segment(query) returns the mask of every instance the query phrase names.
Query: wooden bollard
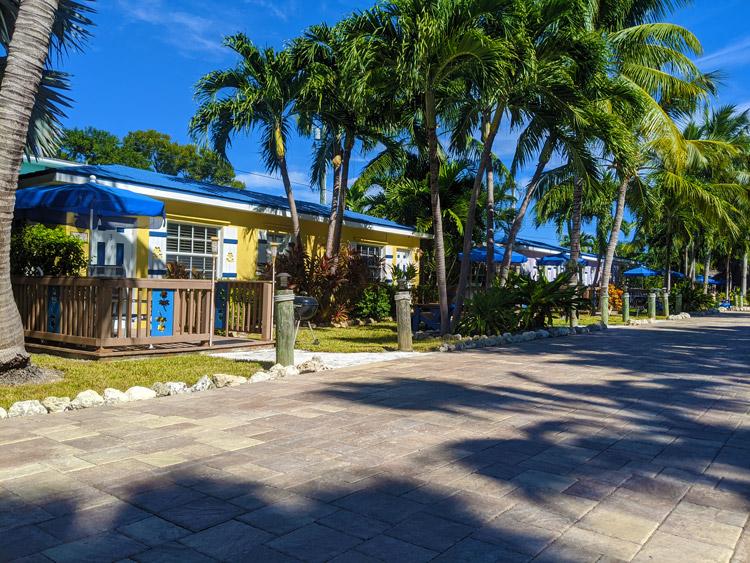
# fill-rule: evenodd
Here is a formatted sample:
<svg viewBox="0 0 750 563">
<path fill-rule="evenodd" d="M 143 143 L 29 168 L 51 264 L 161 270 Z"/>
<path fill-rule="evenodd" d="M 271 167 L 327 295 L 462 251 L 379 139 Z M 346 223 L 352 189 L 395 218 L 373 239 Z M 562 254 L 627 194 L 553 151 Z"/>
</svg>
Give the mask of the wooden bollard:
<svg viewBox="0 0 750 563">
<path fill-rule="evenodd" d="M 274 298 L 275 311 L 276 339 L 276 363 L 285 366 L 294 366 L 295 329 L 294 308 L 294 292 L 286 287 L 287 274 L 281 274 L 278 276 L 280 289 L 276 291 Z M 286 279 L 281 277 L 286 275 Z"/>
<path fill-rule="evenodd" d="M 400 291 L 395 294 L 396 313 L 398 342 L 398 351 L 413 351 L 411 320 L 411 293 L 408 291 Z"/>
</svg>

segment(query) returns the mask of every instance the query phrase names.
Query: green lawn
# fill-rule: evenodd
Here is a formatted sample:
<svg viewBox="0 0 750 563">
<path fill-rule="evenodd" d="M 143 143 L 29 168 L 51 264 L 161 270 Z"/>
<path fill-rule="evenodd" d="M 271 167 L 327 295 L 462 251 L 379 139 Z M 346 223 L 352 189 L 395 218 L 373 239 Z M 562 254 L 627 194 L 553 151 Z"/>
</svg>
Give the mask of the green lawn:
<svg viewBox="0 0 750 563">
<path fill-rule="evenodd" d="M 397 335 L 395 322 L 381 322 L 372 325 L 343 328 L 323 327 L 314 329 L 315 335 L 319 340 L 319 344 L 313 344 L 313 338 L 306 326 L 300 326 L 296 347 L 304 350 L 326 352 L 372 352 L 393 351 L 397 350 Z M 427 351 L 436 350 L 442 341 L 438 338 L 431 338 L 426 340 L 414 341 L 414 350 L 419 351 Z"/>
<path fill-rule="evenodd" d="M 38 366 L 55 369 L 62 372 L 65 376 L 62 381 L 40 385 L 27 385 L 12 387 L 0 387 L 0 406 L 6 408 L 15 401 L 35 399 L 42 399 L 48 396 L 66 396 L 73 398 L 81 391 L 92 389 L 100 393 L 107 387 L 113 387 L 123 391 L 132 386 L 139 385 L 149 387 L 156 382 L 183 381 L 191 385 L 202 376 L 217 373 L 225 373 L 249 377 L 262 368 L 259 363 L 242 362 L 196 354 L 187 354 L 155 358 L 106 361 L 75 360 L 46 355 L 33 355 L 32 360 Z"/>
</svg>

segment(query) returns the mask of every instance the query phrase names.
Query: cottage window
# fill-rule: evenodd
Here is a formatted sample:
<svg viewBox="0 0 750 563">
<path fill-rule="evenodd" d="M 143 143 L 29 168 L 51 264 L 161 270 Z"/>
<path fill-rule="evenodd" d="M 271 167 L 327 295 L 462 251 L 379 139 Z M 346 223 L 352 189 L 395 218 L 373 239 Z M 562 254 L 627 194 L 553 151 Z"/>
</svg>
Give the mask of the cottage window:
<svg viewBox="0 0 750 563">
<path fill-rule="evenodd" d="M 166 258 L 168 263 L 177 263 L 183 265 L 192 277 L 200 277 L 204 279 L 209 279 L 213 276 L 214 259 L 213 261 L 211 237 L 218 237 L 218 229 L 214 227 L 173 222 L 169 221 L 167 225 L 167 253 Z"/>
<path fill-rule="evenodd" d="M 383 262 L 384 258 L 383 252 L 385 248 L 378 246 L 357 243 L 353 245 L 353 249 L 359 253 L 364 258 L 367 263 L 370 274 L 370 278 L 374 281 L 381 281 L 384 276 L 384 266 Z"/>
</svg>

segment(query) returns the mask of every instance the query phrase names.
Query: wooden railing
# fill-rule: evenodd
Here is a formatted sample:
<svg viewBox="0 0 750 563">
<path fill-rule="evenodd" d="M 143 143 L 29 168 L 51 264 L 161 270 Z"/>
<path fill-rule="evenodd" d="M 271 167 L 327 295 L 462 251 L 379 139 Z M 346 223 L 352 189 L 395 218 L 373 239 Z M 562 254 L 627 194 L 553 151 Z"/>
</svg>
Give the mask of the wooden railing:
<svg viewBox="0 0 750 563">
<path fill-rule="evenodd" d="M 272 340 L 272 283 L 267 281 L 221 281 L 216 284 L 217 295 L 216 300 L 216 330 L 221 331 L 251 334 L 261 334 L 262 340 Z"/>
<path fill-rule="evenodd" d="M 192 343 L 207 344 L 210 338 L 211 326 L 211 305 L 214 294 L 211 281 L 198 280 L 68 278 L 33 278 L 19 277 L 13 279 L 13 292 L 23 321 L 26 337 L 65 344 L 101 349 L 122 346 Z M 229 330 L 238 331 L 237 322 L 252 329 L 242 331 L 260 333 L 264 339 L 271 340 L 272 322 L 271 313 L 272 299 L 271 282 L 228 282 L 230 296 L 236 294 L 236 304 L 229 307 L 230 319 Z M 215 322 L 221 316 L 218 302 Z M 217 287 L 225 287 L 223 282 L 217 282 Z"/>
</svg>

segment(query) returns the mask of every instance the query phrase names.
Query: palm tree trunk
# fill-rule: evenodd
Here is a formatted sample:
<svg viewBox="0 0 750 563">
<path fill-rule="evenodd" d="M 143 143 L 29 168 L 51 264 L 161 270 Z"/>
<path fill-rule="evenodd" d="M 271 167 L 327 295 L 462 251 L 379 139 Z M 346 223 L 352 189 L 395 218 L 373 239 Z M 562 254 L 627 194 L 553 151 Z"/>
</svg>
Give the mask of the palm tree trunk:
<svg viewBox="0 0 750 563">
<path fill-rule="evenodd" d="M 618 194 L 612 228 L 605 256 L 604 265 L 602 271 L 599 289 L 600 289 L 600 303 L 603 303 L 604 297 L 608 295 L 609 286 L 616 248 L 618 243 L 620 230 L 622 225 L 622 221 L 624 216 L 626 196 L 630 180 L 630 176 L 625 176 L 618 189 Z"/>
<path fill-rule="evenodd" d="M 705 256 L 704 268 L 703 289 L 703 293 L 708 295 L 708 291 L 709 283 L 708 285 L 709 276 L 709 272 L 711 260 L 711 252 L 707 248 Z"/>
<path fill-rule="evenodd" d="M 730 280 L 731 258 L 731 250 L 727 255 L 725 269 L 725 289 L 726 299 L 729 300 L 731 291 Z"/>
<path fill-rule="evenodd" d="M 336 225 L 340 207 L 339 206 L 341 183 L 341 178 L 343 154 L 343 149 L 339 143 L 337 143 L 334 156 L 332 160 L 333 172 L 334 176 L 333 183 L 333 190 L 331 202 L 331 209 L 329 217 L 329 223 L 326 242 L 326 255 L 329 259 L 334 257 L 338 252 L 338 248 L 334 246 Z"/>
<path fill-rule="evenodd" d="M 346 208 L 346 202 L 348 191 L 348 183 L 349 169 L 354 142 L 354 135 L 347 133 L 344 147 L 341 171 L 341 181 L 339 189 L 338 206 L 334 231 L 333 247 L 335 251 L 334 257 L 338 256 L 341 243 L 344 215 Z M 334 272 L 337 261 L 334 259 Z"/>
<path fill-rule="evenodd" d="M 544 170 L 552 155 L 555 140 L 551 134 L 545 142 L 539 157 L 538 163 L 533 176 L 528 185 L 526 192 L 506 238 L 504 251 L 504 255 L 499 275 L 501 285 L 505 285 L 507 281 L 512 257 L 513 247 L 518 233 L 523 223 L 524 218 L 542 175 Z"/>
<path fill-rule="evenodd" d="M 25 350 L 23 325 L 13 295 L 10 276 L 10 240 L 15 201 L 15 192 L 31 115 L 48 52 L 51 32 L 58 7 L 58 0 L 20 0 L 15 27 L 8 50 L 5 70 L 0 89 L 0 320 L 0 373 L 12 369 L 26 367 L 29 362 L 29 356 Z"/>
<path fill-rule="evenodd" d="M 570 259 L 568 263 L 568 270 L 575 273 L 571 280 L 571 286 L 578 286 L 579 259 L 581 252 L 580 240 L 581 236 L 582 209 L 583 189 L 583 180 L 577 177 L 574 182 L 573 192 L 572 212 L 570 234 Z M 571 309 L 571 316 L 570 318 L 571 326 L 576 326 L 578 322 L 576 309 Z"/>
<path fill-rule="evenodd" d="M 436 276 L 440 313 L 440 331 L 442 335 L 447 334 L 450 326 L 445 253 L 444 238 L 439 188 L 439 169 L 437 125 L 435 101 L 433 93 L 427 92 L 425 103 L 425 112 L 428 143 L 429 169 L 429 179 L 433 220 L 433 227 L 436 268 Z"/>
<path fill-rule="evenodd" d="M 293 236 L 295 243 L 298 248 L 302 248 L 302 244 L 299 219 L 292 187 L 288 171 L 288 168 L 285 156 L 281 156 L 279 160 L 280 170 L 284 187 L 285 189 L 291 216 Z"/>
<path fill-rule="evenodd" d="M 668 230 L 667 235 L 666 255 L 665 262 L 665 287 L 667 291 L 671 291 L 671 262 L 673 243 L 673 239 L 672 232 Z"/>
<path fill-rule="evenodd" d="M 487 237 L 486 235 L 486 275 L 485 286 L 488 290 L 493 284 L 495 276 L 494 247 L 495 225 L 494 174 L 493 166 L 491 160 L 486 167 L 487 200 L 486 205 Z M 490 136 L 491 126 L 490 111 L 485 111 L 483 115 L 483 143 L 487 143 Z"/>
<path fill-rule="evenodd" d="M 748 252 L 747 247 L 743 253 L 742 269 L 741 286 L 741 294 L 744 302 L 746 298 L 747 288 L 748 264 Z"/>
<path fill-rule="evenodd" d="M 489 164 L 491 156 L 492 145 L 499 126 L 502 113 L 498 107 L 485 139 L 478 169 L 474 180 L 466 222 L 464 226 L 463 251 L 454 311 L 451 327 L 455 331 L 460 319 L 463 303 L 471 272 L 471 266 L 470 255 L 473 242 L 472 238 L 476 216 L 477 203 L 481 190 L 484 172 L 490 168 Z"/>
</svg>

